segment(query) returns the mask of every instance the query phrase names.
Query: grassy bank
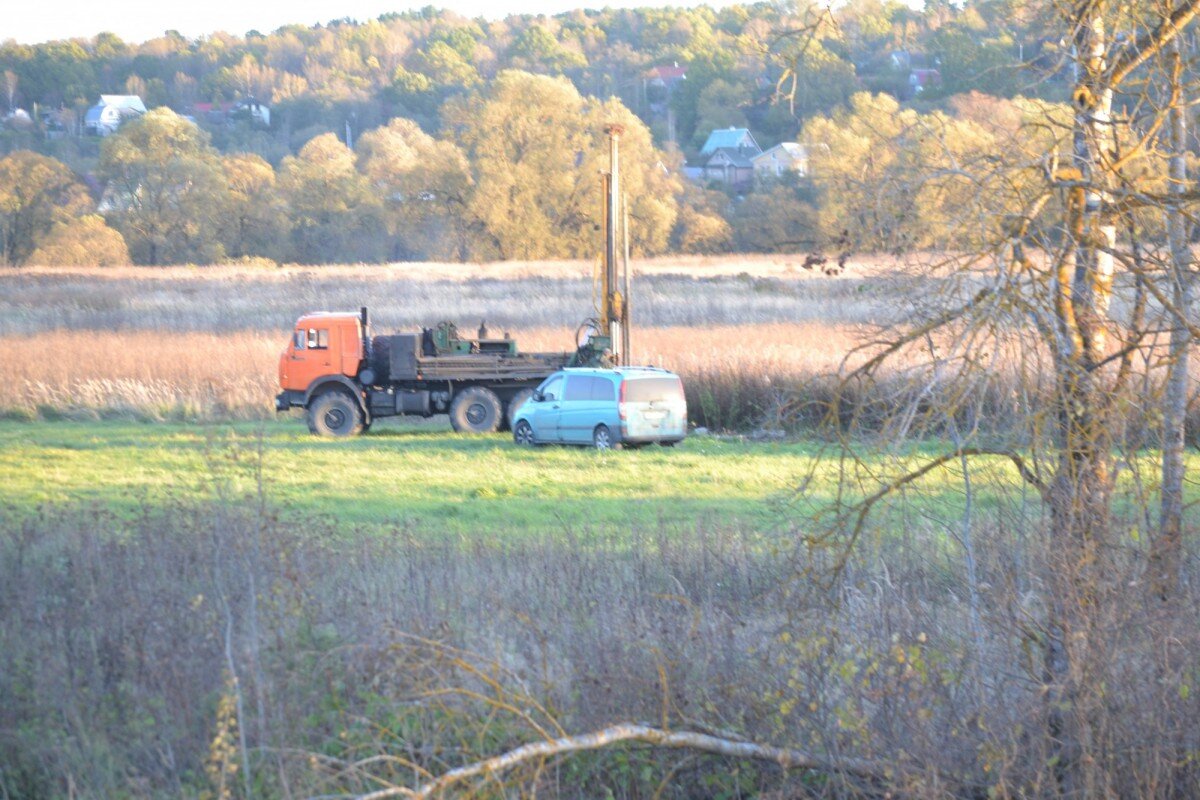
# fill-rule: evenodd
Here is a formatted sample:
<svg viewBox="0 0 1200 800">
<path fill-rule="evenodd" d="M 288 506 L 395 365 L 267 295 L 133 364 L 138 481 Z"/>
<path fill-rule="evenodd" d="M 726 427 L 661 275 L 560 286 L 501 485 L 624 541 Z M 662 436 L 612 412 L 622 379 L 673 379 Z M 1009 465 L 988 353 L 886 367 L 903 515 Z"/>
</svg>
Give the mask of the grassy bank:
<svg viewBox="0 0 1200 800">
<path fill-rule="evenodd" d="M 319 518 L 350 528 L 411 530 L 424 536 L 519 537 L 529 534 L 622 535 L 632 527 L 648 528 L 736 525 L 757 530 L 774 530 L 801 523 L 812 506 L 831 502 L 838 461 L 822 456 L 820 444 L 808 442 L 765 443 L 694 436 L 675 449 L 655 447 L 612 454 L 559 446 L 525 450 L 514 447 L 507 435 L 473 436 L 452 434 L 437 419 L 423 425 L 380 423 L 367 435 L 350 441 L 313 438 L 297 418 L 284 421 L 202 425 L 107 422 L 0 423 L 0 504 L 25 515 L 43 504 L 101 509 L 128 516 L 172 498 L 191 501 L 245 498 L 265 486 L 269 503 L 293 522 Z M 953 468 L 932 474 L 925 483 L 927 512 L 954 516 L 962 490 Z M 1000 462 L 988 466 L 1003 483 L 1014 479 Z M 990 489 L 977 502 L 989 502 Z"/>
<path fill-rule="evenodd" d="M 797 444 L 761 445 L 696 438 L 675 449 L 656 448 L 609 454 L 570 448 L 515 449 L 507 435 L 459 436 L 434 423 L 423 426 L 380 424 L 368 435 L 348 442 L 315 439 L 298 420 L 286 422 L 203 426 L 126 423 L 7 423 L 0 426 L 0 503 L 27 510 L 44 503 L 96 506 L 128 514 L 171 496 L 195 499 L 254 493 L 260 474 L 273 502 L 295 520 L 325 516 L 347 526 L 397 527 L 454 534 L 515 536 L 530 532 L 605 529 L 615 526 L 695 525 L 710 521 L 752 520 L 756 527 L 773 524 L 772 498 L 789 490 L 812 465 L 812 446 Z"/>
<path fill-rule="evenodd" d="M 438 426 L 380 426 L 354 441 L 314 440 L 298 421 L 210 425 L 0 422 L 0 794 L 11 797 L 196 797 L 214 791 L 235 764 L 255 797 L 337 796 L 365 792 L 380 784 L 344 763 L 385 753 L 434 773 L 543 737 L 539 726 L 582 732 L 623 720 L 650 720 L 887 762 L 902 796 L 1017 796 L 1050 778 L 1043 738 L 1010 736 L 1040 726 L 1042 663 L 1028 652 L 1054 556 L 1040 535 L 1039 506 L 1001 461 L 975 461 L 971 513 L 965 513 L 962 477 L 948 467 L 906 487 L 896 504 L 878 508 L 843 572 L 831 574 L 829 552 L 804 540 L 842 465 L 813 442 L 760 443 L 694 437 L 678 448 L 602 454 L 565 448 L 518 450 L 501 437 L 458 437 Z M 1173 612 L 1135 592 L 1098 622 L 1109 638 L 1088 669 L 1106 688 L 1097 724 L 1112 747 L 1113 796 L 1143 796 L 1139 777 L 1155 769 L 1180 786 L 1196 785 L 1190 754 L 1200 693 L 1190 691 L 1198 651 L 1194 586 Z M 608 788 L 615 797 L 877 796 L 878 786 L 830 781 L 724 760 L 620 747 L 514 775 L 511 795 L 590 800 Z M 1142 542 L 1124 533 L 1110 542 L 1121 554 L 1111 585 L 1122 588 L 1142 575 Z M 875 449 L 866 456 L 853 487 L 865 493 L 904 464 Z M 376 758 L 367 771 L 392 782 L 412 783 L 412 769 Z M 964 569 L 963 526 L 974 535 L 974 574 Z M 236 706 L 246 748 L 237 753 L 230 709 Z M 1176 651 L 1158 662 L 1156 636 L 1168 636 Z M 798 485 L 807 499 L 779 508 Z M 947 792 L 945 775 L 964 776 Z"/>
</svg>

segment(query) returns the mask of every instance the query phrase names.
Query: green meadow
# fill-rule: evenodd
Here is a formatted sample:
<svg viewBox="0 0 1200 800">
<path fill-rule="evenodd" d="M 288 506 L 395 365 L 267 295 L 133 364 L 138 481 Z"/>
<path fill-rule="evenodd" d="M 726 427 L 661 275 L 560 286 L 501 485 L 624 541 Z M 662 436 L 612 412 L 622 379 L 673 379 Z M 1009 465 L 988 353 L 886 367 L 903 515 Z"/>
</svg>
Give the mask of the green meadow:
<svg viewBox="0 0 1200 800">
<path fill-rule="evenodd" d="M 318 518 L 358 530 L 407 530 L 422 536 L 458 535 L 515 537 L 559 533 L 582 535 L 632 528 L 727 527 L 764 531 L 816 524 L 813 513 L 832 502 L 839 462 L 828 449 L 813 441 L 763 442 L 693 436 L 677 447 L 602 453 L 580 448 L 544 447 L 528 450 L 515 447 L 506 433 L 487 436 L 457 435 L 439 425 L 377 425 L 369 434 L 349 441 L 313 438 L 297 418 L 277 421 L 206 425 L 122 422 L 0 422 L 0 503 L 10 515 L 29 515 L 46 504 L 130 515 L 178 502 L 262 501 L 298 526 Z M 949 524 L 961 511 L 964 493 L 956 464 L 927 475 L 918 486 L 923 514 Z M 1016 478 L 1002 461 L 978 462 L 976 508 L 992 505 L 1014 489 Z M 876 454 L 866 468 L 883 467 L 883 459 Z M 873 492 L 878 484 L 866 479 L 862 488 Z"/>
</svg>

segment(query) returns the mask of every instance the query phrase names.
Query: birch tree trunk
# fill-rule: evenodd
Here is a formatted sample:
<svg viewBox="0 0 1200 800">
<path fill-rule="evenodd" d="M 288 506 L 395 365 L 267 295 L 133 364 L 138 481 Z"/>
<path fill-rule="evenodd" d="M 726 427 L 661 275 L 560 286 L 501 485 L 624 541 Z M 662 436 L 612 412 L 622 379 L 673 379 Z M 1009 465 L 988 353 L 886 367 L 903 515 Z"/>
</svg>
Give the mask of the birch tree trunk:
<svg viewBox="0 0 1200 800">
<path fill-rule="evenodd" d="M 1107 80 L 1105 6 L 1104 2 L 1073 8 L 1076 18 L 1075 48 L 1079 60 L 1073 97 L 1076 108 L 1072 141 L 1072 166 L 1061 175 L 1067 194 L 1067 245 L 1058 270 L 1056 308 L 1059 460 L 1050 495 L 1052 551 L 1060 560 L 1055 566 L 1044 668 L 1051 756 L 1063 793 L 1069 796 L 1096 796 L 1094 748 L 1087 676 L 1095 601 L 1097 552 L 1109 529 L 1112 444 L 1100 364 L 1106 351 L 1108 315 L 1113 283 L 1116 219 L 1107 208 L 1116 138 L 1111 117 L 1113 91 Z"/>
<path fill-rule="evenodd" d="M 1163 406 L 1163 456 L 1160 524 L 1158 534 L 1153 541 L 1149 561 L 1151 590 L 1164 601 L 1175 593 L 1179 579 L 1182 533 L 1185 430 L 1188 395 L 1191 333 L 1186 322 L 1195 296 L 1186 218 L 1180 202 L 1187 189 L 1187 148 L 1186 103 L 1181 80 L 1183 66 L 1179 43 L 1177 39 L 1171 43 L 1171 69 L 1172 87 L 1169 120 L 1170 155 L 1168 192 L 1174 201 L 1166 210 L 1168 239 L 1171 259 L 1169 270 L 1175 313 L 1185 318 L 1175 320 L 1170 333 L 1168 374 Z"/>
</svg>

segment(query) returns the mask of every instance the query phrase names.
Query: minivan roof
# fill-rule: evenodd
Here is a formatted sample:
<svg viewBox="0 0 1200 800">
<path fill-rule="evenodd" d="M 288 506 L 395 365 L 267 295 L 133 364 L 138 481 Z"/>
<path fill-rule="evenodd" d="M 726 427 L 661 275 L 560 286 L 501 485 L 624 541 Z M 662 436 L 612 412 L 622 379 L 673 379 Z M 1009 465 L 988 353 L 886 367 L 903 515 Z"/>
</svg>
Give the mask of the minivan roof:
<svg viewBox="0 0 1200 800">
<path fill-rule="evenodd" d="M 676 374 L 663 368 L 643 366 L 621 366 L 612 368 L 586 367 L 567 367 L 561 371 L 572 374 L 599 374 L 608 375 L 615 374 L 625 377 L 644 377 L 667 376 L 676 376 Z"/>
</svg>

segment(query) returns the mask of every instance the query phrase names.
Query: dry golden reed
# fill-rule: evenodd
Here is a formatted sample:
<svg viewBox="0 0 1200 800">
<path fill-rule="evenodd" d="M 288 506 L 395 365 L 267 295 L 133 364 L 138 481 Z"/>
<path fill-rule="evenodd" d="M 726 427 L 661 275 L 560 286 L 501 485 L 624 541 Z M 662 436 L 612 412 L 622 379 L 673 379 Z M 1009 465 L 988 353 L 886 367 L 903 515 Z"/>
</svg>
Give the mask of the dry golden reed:
<svg viewBox="0 0 1200 800">
<path fill-rule="evenodd" d="M 270 417 L 279 357 L 288 333 L 232 332 L 226 334 L 151 332 L 56 331 L 41 334 L 0 337 L 0 412 L 12 416 L 116 416 L 149 419 L 245 419 Z M 857 329 L 812 323 L 727 326 L 708 328 L 674 327 L 638 330 L 634 343 L 636 361 L 672 369 L 683 374 L 694 410 L 693 420 L 716 427 L 738 427 L 767 412 L 783 392 L 813 376 L 834 371 L 861 335 Z M 513 332 L 524 351 L 570 351 L 574 332 L 564 328 L 542 328 Z M 731 403 L 740 411 L 718 409 Z"/>
</svg>

